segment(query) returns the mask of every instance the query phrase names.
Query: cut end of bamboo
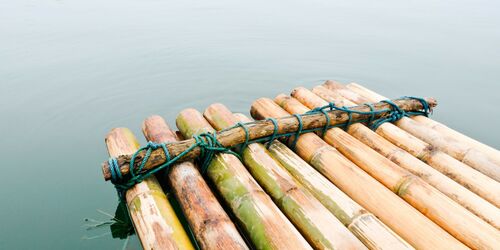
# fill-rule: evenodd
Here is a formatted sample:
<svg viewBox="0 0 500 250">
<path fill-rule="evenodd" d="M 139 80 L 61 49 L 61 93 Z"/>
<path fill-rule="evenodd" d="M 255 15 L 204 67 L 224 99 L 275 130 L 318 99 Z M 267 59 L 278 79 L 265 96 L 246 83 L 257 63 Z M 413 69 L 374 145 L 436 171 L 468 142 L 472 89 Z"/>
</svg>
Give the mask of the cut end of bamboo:
<svg viewBox="0 0 500 250">
<path fill-rule="evenodd" d="M 170 141 L 178 141 L 179 139 L 175 133 L 168 125 L 162 117 L 158 115 L 152 115 L 144 120 L 142 124 L 142 131 L 144 135 L 149 135 L 149 137 L 154 138 L 158 141 L 163 141 L 161 142 Z"/>
</svg>

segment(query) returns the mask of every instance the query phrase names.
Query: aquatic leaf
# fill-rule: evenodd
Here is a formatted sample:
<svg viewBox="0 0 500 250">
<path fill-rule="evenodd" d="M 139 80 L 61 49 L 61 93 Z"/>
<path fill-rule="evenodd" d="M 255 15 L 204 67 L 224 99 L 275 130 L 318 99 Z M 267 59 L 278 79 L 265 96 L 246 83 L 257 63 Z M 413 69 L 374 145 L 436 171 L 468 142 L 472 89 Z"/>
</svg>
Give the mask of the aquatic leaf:
<svg viewBox="0 0 500 250">
<path fill-rule="evenodd" d="M 133 225 L 129 216 L 128 210 L 126 205 L 124 201 L 120 201 L 117 207 L 115 212 L 114 223 L 110 225 L 110 227 L 111 233 L 113 238 L 127 239 L 128 237 L 129 236 L 135 234 L 134 230 Z"/>
</svg>

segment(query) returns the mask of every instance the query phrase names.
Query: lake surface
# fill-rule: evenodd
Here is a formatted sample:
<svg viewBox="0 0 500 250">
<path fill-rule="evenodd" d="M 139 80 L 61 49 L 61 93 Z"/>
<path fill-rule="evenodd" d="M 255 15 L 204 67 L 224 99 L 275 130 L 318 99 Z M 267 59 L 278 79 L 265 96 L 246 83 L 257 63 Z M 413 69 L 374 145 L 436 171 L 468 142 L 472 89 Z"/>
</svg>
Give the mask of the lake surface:
<svg viewBox="0 0 500 250">
<path fill-rule="evenodd" d="M 112 127 L 129 126 L 144 143 L 140 130 L 142 120 L 152 114 L 162 115 L 171 125 L 180 110 L 191 106 L 200 110 L 214 102 L 221 102 L 238 112 L 248 112 L 251 102 L 258 97 L 271 97 L 297 86 L 313 87 L 327 79 L 359 83 L 389 97 L 408 95 L 436 97 L 440 103 L 434 114 L 435 119 L 495 147 L 500 148 L 498 108 L 500 85 L 500 5 L 498 1 L 346 1 L 317 0 L 267 1 L 244 1 L 80 0 L 0 0 L 0 151 L 2 178 L 0 186 L 0 249 L 115 249 L 123 247 L 124 241 L 112 239 L 107 229 L 87 231 L 84 219 L 108 220 L 99 210 L 113 214 L 118 202 L 112 185 L 103 181 L 99 163 L 108 158 L 103 138 Z M 139 247 L 136 238 L 127 244 L 131 250 Z"/>
</svg>

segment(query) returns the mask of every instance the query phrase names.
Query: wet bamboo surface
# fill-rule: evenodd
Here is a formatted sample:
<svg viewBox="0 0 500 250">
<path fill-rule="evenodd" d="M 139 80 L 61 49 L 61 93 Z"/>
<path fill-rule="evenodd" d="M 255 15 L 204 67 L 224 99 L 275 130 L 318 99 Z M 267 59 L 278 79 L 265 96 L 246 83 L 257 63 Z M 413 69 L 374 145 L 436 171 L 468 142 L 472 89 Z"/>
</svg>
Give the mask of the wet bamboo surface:
<svg viewBox="0 0 500 250">
<path fill-rule="evenodd" d="M 380 135 L 402 149 L 403 149 L 425 162 L 434 168 L 465 187 L 474 192 L 497 207 L 500 207 L 500 183 L 443 152 L 438 148 L 433 146 L 391 123 L 384 123 L 375 132 Z M 351 97 L 357 95 L 356 100 L 357 103 L 362 103 L 369 100 L 354 91 L 347 89 L 342 93 L 347 93 L 351 92 Z M 336 88 L 344 88 L 339 84 L 335 84 Z"/>
<path fill-rule="evenodd" d="M 407 152 L 393 144 L 374 132 L 363 124 L 357 123 L 350 126 L 347 131 L 357 139 L 406 170 L 426 181 L 444 194 L 472 212 L 476 215 L 495 227 L 500 230 L 500 209 L 483 199 L 479 196 L 472 192 Z M 325 105 L 325 101 L 339 103 L 348 106 L 352 106 L 357 105 L 342 96 L 323 88 L 313 88 L 319 91 L 324 100 L 307 89 L 303 88 L 297 88 L 293 90 L 291 95 L 309 108 L 321 107 Z"/>
<path fill-rule="evenodd" d="M 359 239 L 370 249 L 414 249 L 411 246 L 386 226 L 372 214 L 363 208 L 334 185 L 327 179 L 285 145 L 279 141 L 275 141 L 268 149 L 274 159 L 278 160 L 284 168 L 304 186 L 308 190 L 332 213 Z M 247 122 L 251 120 L 242 114 L 233 114 L 238 121 Z"/>
<path fill-rule="evenodd" d="M 166 175 L 160 173 L 160 176 L 168 176 L 162 181 L 166 181 L 177 199 L 199 245 L 203 249 L 211 250 L 226 249 L 249 249 L 233 223 L 210 189 L 195 165 L 188 161 L 173 165 Z M 142 131 L 147 140 L 159 143 L 167 143 L 179 140 L 174 131 L 172 131 L 163 119 L 159 116 L 152 116 L 143 121 Z"/>
<path fill-rule="evenodd" d="M 254 245 L 258 249 L 311 249 L 310 245 L 285 216 L 253 178 L 236 156 L 230 154 L 218 153 L 208 167 L 206 175 L 215 185 L 219 193 L 223 198 Z M 213 131 L 213 129 L 210 125 L 203 117 L 201 113 L 193 109 L 186 109 L 179 114 L 176 120 L 176 124 L 183 136 L 188 138 L 198 133 Z"/>
<path fill-rule="evenodd" d="M 475 216 L 469 211 L 459 205 L 427 183 L 394 163 L 359 141 L 340 128 L 333 128 L 328 130 L 323 139 L 329 144 L 333 146 L 353 162 L 425 215 L 430 219 L 443 228 L 455 237 L 470 247 L 477 249 L 492 249 L 500 245 L 500 235 L 497 229 Z M 303 113 L 308 111 L 309 109 L 294 98 L 282 95 L 276 98 L 276 102 L 286 110 L 291 113 Z M 321 106 L 328 104 L 320 98 L 317 99 L 324 102 Z"/>
<path fill-rule="evenodd" d="M 131 219 L 134 225 L 135 231 L 144 249 L 194 249 L 189 238 L 184 230 L 155 176 L 152 176 L 137 184 L 126 192 L 126 199 L 127 205 Z M 131 131 L 125 128 L 115 128 L 107 135 L 105 140 L 110 157 L 115 157 L 122 154 L 129 154 L 134 152 L 139 148 L 139 144 Z"/>
<path fill-rule="evenodd" d="M 315 249 L 366 249 L 362 243 L 332 214 L 311 194 L 307 190 L 302 188 L 294 178 L 283 168 L 279 162 L 275 160 L 264 146 L 259 143 L 254 143 L 247 146 L 241 153 L 244 164 L 255 179 L 271 197 L 277 205 Z M 204 116 L 216 130 L 221 130 L 232 126 L 238 122 L 233 116 L 231 112 L 223 104 L 212 104 L 204 111 Z"/>
<path fill-rule="evenodd" d="M 417 248 L 426 249 L 468 249 L 461 243 L 395 194 L 350 161 L 338 151 L 329 145 L 314 133 L 305 133 L 300 136 L 297 142 L 296 153 L 308 162 L 344 192 L 361 205 L 373 213 L 383 222 L 404 239 Z M 268 98 L 260 98 L 252 104 L 251 114 L 256 119 L 262 119 L 268 117 L 281 117 L 289 114 Z"/>
<path fill-rule="evenodd" d="M 496 164 L 494 159 L 486 153 L 483 152 L 472 147 L 466 143 L 463 143 L 456 138 L 444 135 L 432 129 L 425 125 L 407 117 L 404 117 L 395 123 L 396 125 L 424 141 L 434 146 L 460 161 L 472 167 L 493 179 L 500 182 L 500 164 Z M 331 81 L 327 81 L 324 85 L 326 87 L 336 91 L 347 98 L 356 103 L 375 102 L 386 99 L 379 95 L 368 94 L 373 92 L 364 91 L 362 95 L 349 89 L 338 83 Z M 361 96 L 362 100 L 357 98 Z"/>
</svg>

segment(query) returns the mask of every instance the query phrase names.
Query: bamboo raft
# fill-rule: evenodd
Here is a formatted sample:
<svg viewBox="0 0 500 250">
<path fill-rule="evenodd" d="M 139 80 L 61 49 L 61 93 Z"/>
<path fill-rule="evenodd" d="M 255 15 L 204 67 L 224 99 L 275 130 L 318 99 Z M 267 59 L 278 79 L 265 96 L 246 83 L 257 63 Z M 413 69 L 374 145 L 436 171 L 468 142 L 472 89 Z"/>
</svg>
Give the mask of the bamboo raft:
<svg viewBox="0 0 500 250">
<path fill-rule="evenodd" d="M 137 174 L 148 173 L 129 186 L 117 185 L 127 206 L 137 235 L 144 249 L 449 249 L 500 249 L 500 152 L 425 116 L 402 116 L 371 129 L 368 125 L 374 119 L 383 119 L 393 114 L 395 109 L 407 112 L 426 110 L 424 102 L 413 99 L 401 99 L 385 102 L 386 98 L 356 83 L 344 85 L 332 80 L 310 89 L 300 87 L 293 89 L 290 95 L 280 94 L 273 99 L 259 98 L 252 103 L 250 113 L 255 121 L 243 114 L 235 114 L 222 104 L 212 104 L 202 113 L 193 109 L 184 109 L 176 118 L 177 131 L 173 129 L 159 116 L 151 116 L 142 123 L 142 131 L 149 144 L 142 151 L 136 138 L 127 128 L 114 128 L 104 139 L 111 159 L 102 165 L 104 178 L 115 183 L 117 176 L 130 180 Z M 348 112 L 338 108 L 328 112 L 313 112 L 332 104 L 338 107 L 350 107 Z M 171 194 L 183 212 L 176 212 L 168 198 Z M 201 144 L 214 140 L 209 148 L 218 147 L 207 154 Z M 437 105 L 433 98 L 425 98 L 431 108 Z M 225 149 L 238 148 L 239 156 Z M 215 132 L 218 137 L 200 137 Z M 270 141 L 258 141 L 265 137 L 272 137 Z M 180 218 L 187 220 L 187 226 L 182 225 Z"/>
</svg>

